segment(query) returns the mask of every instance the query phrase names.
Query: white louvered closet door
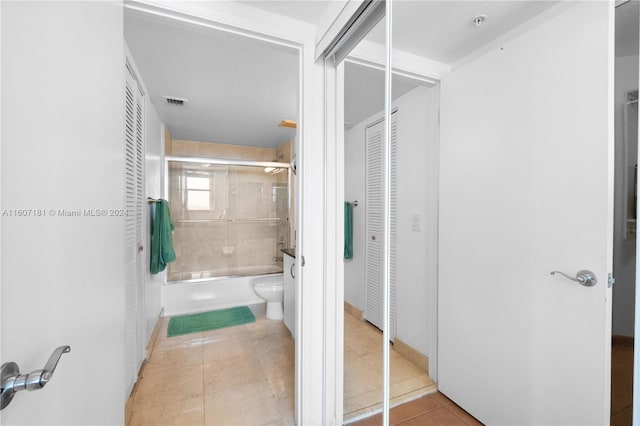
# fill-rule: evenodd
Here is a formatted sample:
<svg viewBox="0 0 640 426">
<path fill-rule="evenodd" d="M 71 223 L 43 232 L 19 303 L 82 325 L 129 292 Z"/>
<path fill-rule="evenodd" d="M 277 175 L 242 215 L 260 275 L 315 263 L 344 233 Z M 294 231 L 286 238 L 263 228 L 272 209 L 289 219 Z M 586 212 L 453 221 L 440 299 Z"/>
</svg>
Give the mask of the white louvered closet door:
<svg viewBox="0 0 640 426">
<path fill-rule="evenodd" d="M 141 245 L 144 240 L 143 220 L 144 176 L 144 95 L 128 64 L 126 70 L 125 99 L 125 207 L 128 213 L 125 219 L 125 266 L 127 286 L 127 294 L 125 318 L 127 359 L 125 376 L 127 391 L 131 390 L 136 381 L 138 372 L 145 358 L 144 345 L 144 258 Z"/>
<path fill-rule="evenodd" d="M 384 216 L 383 193 L 384 171 L 383 144 L 384 140 L 384 121 L 381 120 L 365 128 L 366 156 L 366 209 L 365 280 L 365 305 L 363 315 L 365 319 L 381 329 L 383 328 L 383 271 L 382 266 L 384 245 L 383 222 Z M 392 340 L 396 334 L 396 234 L 396 205 L 396 151 L 397 129 L 397 112 L 393 111 L 392 118 L 391 151 L 390 149 L 391 163 L 390 190 L 391 194 L 390 230 L 391 236 L 390 269 L 390 335 Z"/>
</svg>

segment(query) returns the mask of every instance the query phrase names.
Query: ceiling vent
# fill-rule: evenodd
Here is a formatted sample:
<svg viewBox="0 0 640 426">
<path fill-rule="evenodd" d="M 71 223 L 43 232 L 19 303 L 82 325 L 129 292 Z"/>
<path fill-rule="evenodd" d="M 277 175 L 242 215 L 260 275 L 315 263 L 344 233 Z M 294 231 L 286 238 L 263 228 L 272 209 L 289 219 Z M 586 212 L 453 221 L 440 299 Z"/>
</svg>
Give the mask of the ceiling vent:
<svg viewBox="0 0 640 426">
<path fill-rule="evenodd" d="M 172 105 L 181 106 L 182 106 L 189 101 L 188 100 L 183 98 L 173 97 L 168 96 L 164 96 L 164 97 L 168 104 Z"/>
</svg>

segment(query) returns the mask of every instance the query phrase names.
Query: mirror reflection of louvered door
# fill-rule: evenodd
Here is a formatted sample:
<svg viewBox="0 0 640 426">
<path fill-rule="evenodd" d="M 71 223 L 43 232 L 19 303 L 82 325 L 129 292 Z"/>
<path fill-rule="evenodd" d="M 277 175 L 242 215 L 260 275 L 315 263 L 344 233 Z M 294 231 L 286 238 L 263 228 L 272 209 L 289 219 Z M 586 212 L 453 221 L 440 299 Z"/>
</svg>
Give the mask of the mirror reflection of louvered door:
<svg viewBox="0 0 640 426">
<path fill-rule="evenodd" d="M 125 219 L 125 248 L 126 252 L 125 265 L 127 288 L 127 296 L 125 318 L 127 359 L 125 377 L 127 389 L 130 391 L 137 379 L 138 372 L 145 358 L 144 317 L 145 298 L 144 287 L 144 259 L 143 250 L 144 232 L 143 228 L 144 220 L 143 216 L 144 208 L 144 94 L 128 62 L 125 71 L 125 165 L 124 172 L 125 208 L 127 212 Z"/>
<path fill-rule="evenodd" d="M 385 246 L 383 229 L 384 211 L 383 185 L 384 181 L 384 121 L 380 120 L 365 127 L 366 159 L 366 208 L 365 281 L 365 302 L 363 318 L 382 330 L 383 327 L 383 255 Z M 397 129 L 397 111 L 392 112 L 391 146 L 390 154 L 391 164 L 390 188 L 391 196 L 390 229 L 391 237 L 390 270 L 391 279 L 390 286 L 390 335 L 392 340 L 396 334 L 396 218 L 396 151 Z"/>
</svg>

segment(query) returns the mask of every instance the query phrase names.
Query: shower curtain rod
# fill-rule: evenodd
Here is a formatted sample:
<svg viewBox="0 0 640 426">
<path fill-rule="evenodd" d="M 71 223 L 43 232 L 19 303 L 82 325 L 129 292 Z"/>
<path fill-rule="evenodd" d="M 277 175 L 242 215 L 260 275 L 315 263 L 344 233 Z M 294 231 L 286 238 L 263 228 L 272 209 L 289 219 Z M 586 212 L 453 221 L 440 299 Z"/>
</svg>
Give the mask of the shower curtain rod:
<svg viewBox="0 0 640 426">
<path fill-rule="evenodd" d="M 358 205 L 358 201 L 356 200 L 352 202 L 347 202 L 350 204 L 354 207 L 357 207 Z"/>
<path fill-rule="evenodd" d="M 193 157 L 167 156 L 165 158 L 167 162 L 171 161 L 207 164 L 221 165 L 240 166 L 269 167 L 290 169 L 290 163 L 261 161 L 241 160 L 233 160 L 213 158 Z"/>
</svg>

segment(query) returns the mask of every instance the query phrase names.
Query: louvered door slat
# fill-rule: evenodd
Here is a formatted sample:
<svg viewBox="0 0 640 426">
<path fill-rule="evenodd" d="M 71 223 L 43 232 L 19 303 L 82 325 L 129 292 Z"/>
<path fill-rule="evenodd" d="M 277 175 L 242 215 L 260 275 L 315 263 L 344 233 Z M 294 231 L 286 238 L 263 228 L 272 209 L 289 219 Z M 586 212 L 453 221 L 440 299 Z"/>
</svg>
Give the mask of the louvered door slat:
<svg viewBox="0 0 640 426">
<path fill-rule="evenodd" d="M 144 238 L 143 218 L 144 204 L 144 98 L 136 80 L 128 67 L 126 71 L 125 94 L 125 137 L 124 198 L 125 208 L 128 213 L 124 218 L 125 230 L 124 242 L 125 246 L 125 275 L 127 292 L 125 319 L 126 356 L 125 373 L 126 386 L 129 391 L 136 381 L 139 369 L 144 359 L 144 266 L 143 257 L 139 250 Z"/>
<path fill-rule="evenodd" d="M 383 329 L 383 272 L 382 267 L 384 244 L 383 226 L 384 214 L 383 186 L 384 182 L 384 158 L 383 145 L 384 120 L 365 128 L 366 156 L 366 209 L 365 280 L 365 303 L 363 317 L 379 328 Z M 390 158 L 391 162 L 390 191 L 391 198 L 390 219 L 391 248 L 390 257 L 390 333 L 392 340 L 396 334 L 396 243 L 397 235 L 396 228 L 397 216 L 396 185 L 397 179 L 396 164 L 397 115 L 395 112 L 392 116 L 392 128 Z"/>
</svg>

